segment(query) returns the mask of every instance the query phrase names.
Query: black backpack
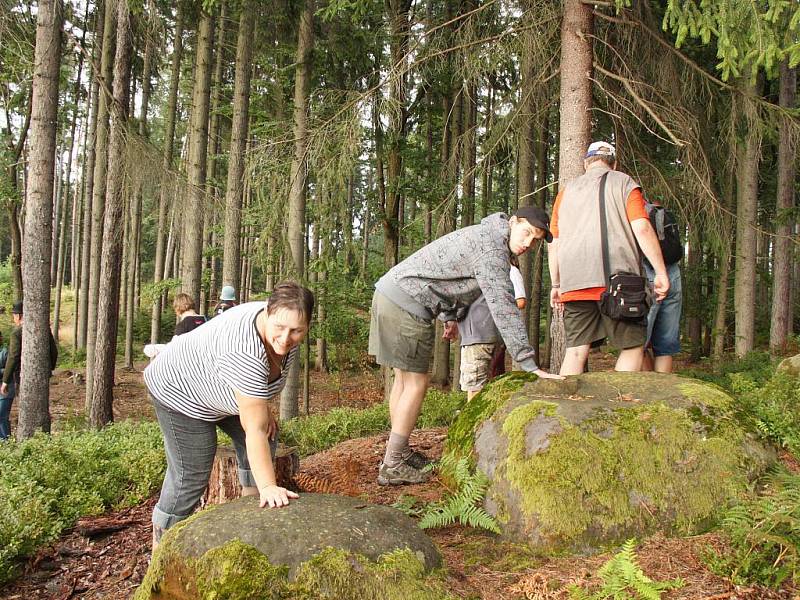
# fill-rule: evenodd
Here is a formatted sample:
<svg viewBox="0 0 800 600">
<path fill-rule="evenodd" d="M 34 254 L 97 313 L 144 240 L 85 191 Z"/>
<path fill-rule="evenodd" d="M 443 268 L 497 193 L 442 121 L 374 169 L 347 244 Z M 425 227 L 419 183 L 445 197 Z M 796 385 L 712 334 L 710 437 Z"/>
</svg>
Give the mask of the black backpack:
<svg viewBox="0 0 800 600">
<path fill-rule="evenodd" d="M 651 224 L 657 235 L 661 248 L 665 265 L 671 265 L 677 263 L 683 258 L 684 252 L 684 248 L 680 234 L 680 227 L 672 213 L 663 207 L 648 203 L 647 202 L 646 207 Z"/>
</svg>

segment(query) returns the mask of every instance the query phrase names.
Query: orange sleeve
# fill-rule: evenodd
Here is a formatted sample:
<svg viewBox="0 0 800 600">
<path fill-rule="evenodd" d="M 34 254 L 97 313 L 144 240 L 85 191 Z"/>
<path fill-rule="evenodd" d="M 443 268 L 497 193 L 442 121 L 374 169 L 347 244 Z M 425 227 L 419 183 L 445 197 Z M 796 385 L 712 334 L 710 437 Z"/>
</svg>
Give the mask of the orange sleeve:
<svg viewBox="0 0 800 600">
<path fill-rule="evenodd" d="M 558 233 L 558 214 L 563 194 L 563 190 L 558 192 L 554 204 L 549 227 L 553 238 L 557 238 L 559 234 Z"/>
<path fill-rule="evenodd" d="M 628 221 L 632 222 L 638 219 L 648 219 L 648 215 L 646 210 L 644 197 L 640 188 L 635 188 L 629 195 L 626 204 L 626 213 Z"/>
</svg>

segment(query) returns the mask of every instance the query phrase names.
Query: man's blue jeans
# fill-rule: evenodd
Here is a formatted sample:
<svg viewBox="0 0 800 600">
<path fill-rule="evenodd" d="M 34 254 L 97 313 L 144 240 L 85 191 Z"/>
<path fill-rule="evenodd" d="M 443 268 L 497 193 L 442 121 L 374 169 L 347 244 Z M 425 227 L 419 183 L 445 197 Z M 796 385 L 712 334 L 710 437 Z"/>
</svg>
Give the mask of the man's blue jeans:
<svg viewBox="0 0 800 600">
<path fill-rule="evenodd" d="M 0 440 L 6 440 L 10 437 L 11 433 L 10 414 L 11 408 L 15 394 L 15 387 L 12 382 L 9 386 L 9 391 L 5 397 L 0 397 Z"/>
</svg>

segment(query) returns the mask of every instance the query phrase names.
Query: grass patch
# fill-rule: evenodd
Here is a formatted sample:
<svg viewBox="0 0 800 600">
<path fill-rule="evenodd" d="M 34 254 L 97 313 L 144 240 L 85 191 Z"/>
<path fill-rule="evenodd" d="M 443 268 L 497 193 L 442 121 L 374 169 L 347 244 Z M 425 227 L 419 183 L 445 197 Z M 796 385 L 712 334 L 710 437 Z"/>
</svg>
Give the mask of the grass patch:
<svg viewBox="0 0 800 600">
<path fill-rule="evenodd" d="M 32 554 L 41 546 L 53 540 L 65 529 L 71 527 L 79 517 L 104 513 L 110 509 L 136 505 L 151 495 L 161 483 L 166 465 L 161 434 L 157 423 L 123 423 L 112 425 L 100 431 L 76 431 L 51 436 L 40 434 L 21 443 L 11 442 L 0 444 L 0 585 L 12 578 L 21 559 Z"/>
</svg>

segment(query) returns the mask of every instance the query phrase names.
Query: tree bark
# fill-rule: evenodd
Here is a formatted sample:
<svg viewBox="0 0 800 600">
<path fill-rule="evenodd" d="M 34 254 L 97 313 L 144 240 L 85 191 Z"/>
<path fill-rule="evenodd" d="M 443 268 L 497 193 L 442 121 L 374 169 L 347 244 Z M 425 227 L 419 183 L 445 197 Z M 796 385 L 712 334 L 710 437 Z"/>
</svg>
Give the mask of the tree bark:
<svg viewBox="0 0 800 600">
<path fill-rule="evenodd" d="M 107 188 L 109 192 L 106 203 L 103 227 L 103 254 L 101 264 L 100 281 L 103 291 L 99 298 L 97 323 L 96 358 L 89 415 L 89 424 L 98 429 L 113 421 L 113 394 L 117 331 L 119 318 L 119 300 L 122 257 L 122 224 L 127 194 L 124 183 L 125 159 L 125 144 L 130 88 L 132 42 L 130 16 L 127 2 L 121 1 L 117 3 L 116 48 L 114 64 L 113 101 L 111 113 L 108 175 Z"/>
<path fill-rule="evenodd" d="M 192 298 L 197 307 L 200 303 L 201 272 L 203 243 L 203 225 L 206 201 L 207 150 L 208 144 L 210 89 L 212 66 L 212 51 L 215 21 L 213 15 L 203 11 L 198 28 L 196 57 L 188 160 L 188 180 L 189 188 L 183 213 L 184 225 L 182 243 L 182 291 Z"/>
<path fill-rule="evenodd" d="M 389 97 L 391 108 L 385 140 L 387 155 L 386 192 L 383 220 L 385 234 L 384 243 L 384 263 L 387 269 L 397 264 L 399 254 L 401 187 L 403 168 L 401 148 L 407 134 L 408 109 L 406 105 L 406 71 L 408 44 L 410 29 L 409 13 L 411 0 L 386 0 L 389 24 L 391 72 L 389 80 Z"/>
<path fill-rule="evenodd" d="M 239 241 L 241 233 L 243 193 L 245 166 L 245 153 L 248 137 L 250 86 L 252 67 L 253 41 L 255 25 L 255 5 L 253 0 L 248 0 L 242 5 L 237 44 L 231 139 L 227 178 L 222 282 L 222 286 L 231 285 L 238 291 L 241 286 L 239 275 L 241 259 Z"/>
<path fill-rule="evenodd" d="M 758 170 L 760 154 L 760 136 L 757 129 L 743 122 L 746 129 L 745 138 L 740 144 L 737 154 L 736 179 L 737 206 L 736 215 L 736 246 L 734 295 L 735 321 L 735 352 L 740 358 L 753 350 L 755 339 L 756 279 L 758 186 Z M 757 93 L 756 85 L 743 84 L 745 94 L 752 95 Z"/>
<path fill-rule="evenodd" d="M 308 144 L 308 110 L 314 36 L 313 26 L 315 7 L 315 0 L 305 0 L 299 23 L 296 57 L 293 121 L 294 152 L 291 167 L 291 185 L 288 202 L 288 238 L 292 259 L 292 270 L 297 278 L 305 278 L 305 243 L 307 164 L 306 159 Z M 300 362 L 296 360 L 291 367 L 287 382 L 281 396 L 280 409 L 280 419 L 284 420 L 299 416 L 298 397 L 300 386 L 299 376 Z"/>
<path fill-rule="evenodd" d="M 136 283 L 139 261 L 139 242 L 141 229 L 142 207 L 142 193 L 140 189 L 135 195 L 134 203 L 131 207 L 129 241 L 127 261 L 127 278 L 125 310 L 125 317 L 126 321 L 125 334 L 124 364 L 128 369 L 133 369 L 133 334 L 135 315 L 137 307 L 136 298 Z M 148 139 L 147 116 L 151 92 L 151 73 L 153 56 L 153 34 L 152 30 L 146 35 L 145 52 L 143 61 L 142 84 L 141 90 L 142 98 L 138 127 L 138 135 L 143 139 Z M 155 19 L 154 6 L 150 5 L 148 19 Z"/>
<path fill-rule="evenodd" d="M 68 201 L 72 195 L 72 244 L 74 256 L 75 226 L 75 213 L 78 207 L 77 203 L 79 184 L 72 188 L 71 181 L 71 176 L 78 118 L 78 107 L 81 97 L 81 79 L 83 64 L 83 54 L 79 52 L 77 71 L 73 92 L 74 106 L 72 113 L 70 138 L 65 179 L 65 194 L 61 218 L 56 275 L 56 284 L 53 317 L 53 335 L 56 341 L 59 340 L 61 297 L 66 261 L 66 227 Z M 85 11 L 84 22 L 88 23 L 89 6 L 88 2 Z M 81 45 L 85 45 L 86 28 L 84 28 Z M 72 277 L 74 281 L 74 271 Z"/>
<path fill-rule="evenodd" d="M 94 175 L 96 164 L 97 129 L 99 113 L 99 82 L 103 74 L 96 71 L 96 62 L 98 54 L 102 52 L 101 45 L 105 37 L 104 33 L 105 13 L 105 4 L 98 4 L 91 65 L 92 69 L 91 104 L 89 134 L 85 152 L 86 162 L 85 186 L 83 192 L 82 233 L 80 279 L 80 289 L 78 295 L 78 313 L 77 322 L 76 349 L 85 349 L 87 345 L 88 313 L 90 282 L 94 180 Z"/>
<path fill-rule="evenodd" d="M 32 111 L 28 158 L 29 172 L 27 184 L 25 230 L 26 242 L 23 252 L 22 270 L 23 288 L 26 292 L 21 363 L 21 384 L 18 392 L 20 408 L 17 435 L 20 440 L 28 439 L 38 430 L 50 432 L 49 398 L 50 352 L 49 314 L 50 310 L 50 266 L 52 235 L 52 205 L 56 142 L 58 101 L 63 15 L 63 6 L 60 0 L 41 0 L 38 4 L 32 94 Z"/>
<path fill-rule="evenodd" d="M 99 100 L 96 133 L 95 163 L 92 202 L 92 213 L 90 267 L 87 273 L 89 277 L 87 330 L 86 345 L 86 413 L 90 412 L 95 361 L 100 270 L 100 266 L 103 249 L 103 222 L 104 218 L 108 162 L 108 139 L 109 105 L 113 99 L 109 97 L 112 85 L 115 35 L 116 5 L 119 0 L 106 0 L 105 5 L 103 36 L 103 45 L 101 57 L 101 88 L 98 95 Z"/>
<path fill-rule="evenodd" d="M 176 11 L 175 32 L 173 40 L 173 51 L 171 67 L 170 85 L 166 118 L 162 166 L 165 172 L 169 172 L 173 168 L 174 137 L 177 107 L 177 98 L 183 47 L 183 22 L 184 18 L 180 3 L 177 3 Z M 158 223 L 156 233 L 156 249 L 154 267 L 154 284 L 160 283 L 165 278 L 165 269 L 167 217 L 170 196 L 167 185 L 162 185 L 158 205 Z M 161 330 L 160 324 L 162 303 L 161 294 L 154 294 L 151 316 L 151 343 L 158 343 L 160 338 Z"/>
<path fill-rule="evenodd" d="M 565 0 L 561 36 L 561 55 L 560 70 L 561 74 L 559 143 L 559 190 L 569 180 L 583 174 L 583 157 L 591 139 L 591 125 L 590 112 L 592 105 L 592 62 L 593 58 L 591 36 L 593 32 L 592 8 L 580 0 Z M 551 347 L 550 368 L 551 372 L 559 372 L 564 356 L 565 338 L 563 318 L 554 314 L 551 326 Z"/>
<path fill-rule="evenodd" d="M 777 220 L 774 244 L 773 290 L 770 337 L 770 350 L 778 354 L 786 349 L 788 338 L 792 331 L 791 313 L 792 301 L 792 242 L 791 237 L 793 225 L 788 215 L 795 203 L 794 194 L 796 149 L 794 145 L 787 121 L 780 124 L 778 144 L 778 174 L 776 208 Z M 780 84 L 779 103 L 782 108 L 793 109 L 796 103 L 797 69 L 788 67 L 788 61 L 783 61 L 780 66 Z"/>
</svg>

